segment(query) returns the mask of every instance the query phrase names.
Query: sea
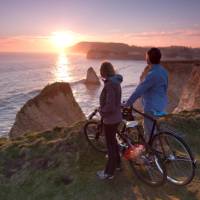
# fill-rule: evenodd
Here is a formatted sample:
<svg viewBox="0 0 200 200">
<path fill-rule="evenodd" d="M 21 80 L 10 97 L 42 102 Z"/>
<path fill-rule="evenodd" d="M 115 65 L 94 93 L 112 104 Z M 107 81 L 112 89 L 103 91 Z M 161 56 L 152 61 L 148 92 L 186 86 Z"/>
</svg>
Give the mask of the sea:
<svg viewBox="0 0 200 200">
<path fill-rule="evenodd" d="M 87 69 L 92 66 L 99 77 L 99 69 L 103 60 L 97 60 L 87 59 L 85 55 L 75 54 L 71 55 L 63 53 L 58 54 L 30 53 L 0 53 L 0 137 L 7 137 L 10 130 L 15 120 L 16 114 L 25 103 L 30 99 L 39 94 L 42 88 L 49 84 L 56 82 L 69 82 L 76 100 L 79 104 L 86 116 L 96 107 L 98 107 L 98 98 L 103 86 L 103 81 L 101 86 L 96 86 L 92 85 L 88 86 L 84 84 L 80 81 L 86 78 Z M 113 65 L 118 73 L 123 76 L 122 91 L 122 99 L 125 100 L 130 96 L 139 82 L 139 78 L 146 64 L 144 60 L 139 61 L 127 60 L 109 60 Z"/>
</svg>

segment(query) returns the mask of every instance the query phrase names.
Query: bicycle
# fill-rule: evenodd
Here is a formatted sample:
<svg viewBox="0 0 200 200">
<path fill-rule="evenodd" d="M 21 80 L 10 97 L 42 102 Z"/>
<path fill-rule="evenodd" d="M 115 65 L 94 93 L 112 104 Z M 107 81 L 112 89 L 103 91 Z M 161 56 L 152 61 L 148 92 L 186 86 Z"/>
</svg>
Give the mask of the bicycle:
<svg viewBox="0 0 200 200">
<path fill-rule="evenodd" d="M 138 177 L 147 184 L 151 186 L 161 186 L 165 182 L 166 178 L 166 171 L 159 154 L 147 143 L 146 143 L 144 138 L 141 133 L 140 138 L 137 142 L 132 138 L 128 132 L 133 129 L 133 126 L 138 127 L 137 125 L 130 121 L 128 123 L 122 125 L 122 130 L 117 131 L 116 138 L 121 150 L 121 154 L 127 159 L 131 167 Z M 89 122 L 86 123 L 84 127 L 84 132 L 87 139 L 90 145 L 96 150 L 101 152 L 106 153 L 106 144 L 103 129 L 103 124 L 102 119 L 98 120 L 93 120 L 93 118 L 98 112 L 97 108 L 89 117 Z M 141 151 L 138 156 L 135 155 L 135 151 L 139 146 Z M 130 119 L 132 117 L 127 115 L 126 117 Z M 127 110 L 123 109 L 124 115 Z M 129 115 L 129 111 L 125 114 Z"/>
<path fill-rule="evenodd" d="M 146 183 L 150 185 L 155 186 L 161 185 L 164 183 L 165 179 L 170 182 L 176 185 L 182 186 L 190 183 L 193 179 L 195 175 L 195 169 L 196 167 L 194 158 L 191 151 L 189 147 L 181 137 L 174 131 L 161 129 L 156 119 L 148 115 L 141 112 L 135 108 L 131 107 L 132 108 L 122 108 L 123 122 L 118 131 L 116 135 L 117 139 L 123 143 L 125 143 L 126 148 L 139 144 L 143 144 L 146 150 L 144 154 L 148 155 L 148 151 L 153 152 L 154 158 L 152 164 L 157 169 L 157 173 L 160 177 L 160 180 L 155 181 L 149 179 L 153 179 L 147 174 L 150 173 L 148 169 L 145 176 L 144 170 L 146 164 L 144 163 L 140 165 L 136 165 L 134 160 L 129 160 L 130 165 L 136 173 L 136 175 Z M 101 152 L 106 153 L 106 146 L 105 139 L 103 131 L 103 124 L 102 119 L 93 121 L 93 117 L 98 113 L 97 109 L 89 115 L 89 122 L 86 123 L 84 127 L 84 132 L 88 141 L 92 146 L 96 150 Z M 153 125 L 149 140 L 148 142 L 145 142 L 144 135 L 140 125 L 136 122 L 134 116 L 136 112 L 140 115 L 149 119 L 153 122 Z M 133 136 L 138 139 L 135 140 L 130 137 L 130 132 L 133 132 Z M 156 133 L 154 133 L 156 129 Z"/>
</svg>

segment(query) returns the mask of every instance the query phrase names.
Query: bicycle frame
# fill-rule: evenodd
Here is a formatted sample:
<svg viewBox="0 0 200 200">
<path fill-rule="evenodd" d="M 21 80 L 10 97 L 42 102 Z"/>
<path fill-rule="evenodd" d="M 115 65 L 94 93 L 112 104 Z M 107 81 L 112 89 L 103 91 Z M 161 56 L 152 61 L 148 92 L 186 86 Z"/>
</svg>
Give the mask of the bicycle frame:
<svg viewBox="0 0 200 200">
<path fill-rule="evenodd" d="M 144 113 L 143 113 L 136 109 L 132 107 L 132 110 L 136 112 L 144 117 L 145 117 L 151 120 L 152 122 L 153 120 L 153 125 L 150 136 L 149 141 L 147 142 L 143 141 L 146 142 L 144 143 L 150 146 L 152 145 L 154 133 L 155 129 L 157 129 L 159 133 L 159 128 L 157 122 L 157 120 L 150 116 Z M 160 142 L 160 146 L 162 150 L 164 156 L 166 157 L 167 154 L 165 148 L 163 147 L 163 143 L 159 137 Z M 164 141 L 166 142 L 168 146 L 170 146 L 167 140 Z"/>
<path fill-rule="evenodd" d="M 141 115 L 142 116 L 144 117 L 142 118 L 147 118 L 153 122 L 152 131 L 151 129 L 150 137 L 148 142 L 146 141 L 145 140 L 144 136 L 141 134 L 139 130 L 138 131 L 143 143 L 148 146 L 151 146 L 154 134 L 155 129 L 159 130 L 159 128 L 157 124 L 157 120 L 151 116 L 140 111 L 136 109 L 132 106 L 131 109 L 131 111 L 133 111 Z M 90 121 L 99 111 L 98 109 L 95 109 L 94 112 L 91 113 L 88 118 L 89 118 Z M 101 118 L 100 123 L 101 124 L 103 124 L 103 118 Z M 125 132 L 126 126 L 125 126 L 122 132 Z M 122 135 L 122 134 L 117 133 L 121 136 L 119 137 L 121 137 L 124 139 Z M 95 136 L 98 138 L 99 136 L 100 135 Z M 162 144 L 161 147 L 163 150 Z"/>
<path fill-rule="evenodd" d="M 157 128 L 158 130 L 157 120 L 147 114 L 146 114 L 142 112 L 141 112 L 133 107 L 131 107 L 132 110 L 137 113 L 141 115 L 145 118 L 146 118 L 150 119 L 153 123 L 152 129 L 150 135 L 149 141 L 147 143 L 149 146 L 152 142 L 152 141 L 155 129 Z"/>
<path fill-rule="evenodd" d="M 143 136 L 142 138 L 143 142 L 146 144 L 151 145 L 155 129 L 157 128 L 158 130 L 157 120 L 147 114 L 144 113 L 138 110 L 133 107 L 131 107 L 132 111 L 133 111 L 141 115 L 145 118 L 146 118 L 150 119 L 153 123 L 152 129 L 150 135 L 149 141 L 147 143 L 144 138 Z M 90 121 L 94 116 L 95 116 L 98 111 L 99 113 L 98 109 L 95 109 L 94 112 L 91 113 L 88 118 L 89 118 Z M 100 123 L 103 124 L 103 118 L 101 118 Z M 123 132 L 125 131 L 124 129 Z"/>
</svg>

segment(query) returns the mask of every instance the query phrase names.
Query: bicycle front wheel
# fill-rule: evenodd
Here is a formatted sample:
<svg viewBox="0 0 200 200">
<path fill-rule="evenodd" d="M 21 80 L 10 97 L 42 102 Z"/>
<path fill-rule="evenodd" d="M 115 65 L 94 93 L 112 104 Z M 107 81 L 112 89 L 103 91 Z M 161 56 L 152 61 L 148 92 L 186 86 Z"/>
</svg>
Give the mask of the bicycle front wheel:
<svg viewBox="0 0 200 200">
<path fill-rule="evenodd" d="M 156 187 L 160 186 L 164 184 L 166 180 L 166 176 L 167 176 L 165 168 L 158 154 L 152 150 L 149 149 L 142 153 L 142 154 L 138 159 L 134 160 L 129 160 L 130 165 L 137 176 L 137 177 L 150 186 Z M 156 164 L 159 163 L 159 166 Z"/>
<path fill-rule="evenodd" d="M 100 152 L 105 153 L 107 152 L 107 148 L 106 144 L 105 135 L 103 129 L 103 125 L 99 122 L 94 121 L 90 121 L 86 123 L 84 127 L 84 133 L 89 144 L 96 150 Z"/>
<path fill-rule="evenodd" d="M 157 152 L 161 154 L 163 162 L 167 171 L 167 180 L 172 183 L 176 185 L 184 185 L 189 184 L 192 180 L 195 174 L 195 166 L 193 157 L 191 152 L 188 146 L 181 137 L 178 136 L 173 133 L 171 133 L 168 131 L 164 131 L 154 136 L 154 137 L 152 141 L 152 146 Z M 158 167 L 159 167 L 160 163 L 157 163 Z"/>
</svg>

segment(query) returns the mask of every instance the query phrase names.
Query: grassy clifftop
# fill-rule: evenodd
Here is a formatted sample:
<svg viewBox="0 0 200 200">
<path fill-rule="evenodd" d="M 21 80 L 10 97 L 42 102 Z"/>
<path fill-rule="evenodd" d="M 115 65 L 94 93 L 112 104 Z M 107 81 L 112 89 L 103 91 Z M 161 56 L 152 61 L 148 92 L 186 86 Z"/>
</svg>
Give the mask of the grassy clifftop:
<svg viewBox="0 0 200 200">
<path fill-rule="evenodd" d="M 5 200 L 67 200 L 74 199 L 81 200 L 98 200 L 102 199 L 109 200 L 150 199 L 200 199 L 199 183 L 195 181 L 186 187 L 177 187 L 167 184 L 159 188 L 153 189 L 147 186 L 138 180 L 132 172 L 125 160 L 123 163 L 124 172 L 118 172 L 113 181 L 101 181 L 96 178 L 96 171 L 103 168 L 106 161 L 104 155 L 96 152 L 88 145 L 81 130 L 84 122 L 80 122 L 69 128 L 55 128 L 54 130 L 41 133 L 35 133 L 29 134 L 12 141 L 5 139 L 0 139 L 0 199 Z M 191 146 L 193 151 L 199 160 L 200 152 L 199 146 L 200 144 L 200 110 L 189 112 L 185 112 L 167 117 L 165 121 L 176 127 L 179 131 L 185 133 L 184 137 Z M 198 169 L 196 179 L 200 177 Z"/>
</svg>

